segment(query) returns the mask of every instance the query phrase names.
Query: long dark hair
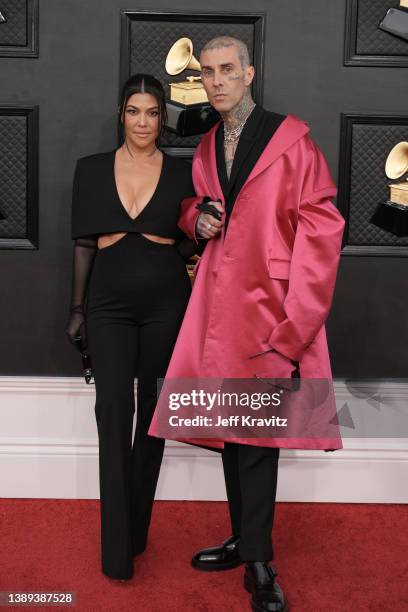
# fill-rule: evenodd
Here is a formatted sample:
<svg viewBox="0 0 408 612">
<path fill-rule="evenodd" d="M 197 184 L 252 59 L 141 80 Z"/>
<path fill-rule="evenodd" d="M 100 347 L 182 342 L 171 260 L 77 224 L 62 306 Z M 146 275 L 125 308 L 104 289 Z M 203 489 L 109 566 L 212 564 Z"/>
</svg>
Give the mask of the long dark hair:
<svg viewBox="0 0 408 612">
<path fill-rule="evenodd" d="M 159 80 L 149 74 L 138 73 L 129 77 L 123 86 L 120 99 L 119 112 L 119 128 L 122 141 L 124 140 L 124 129 L 121 120 L 128 101 L 133 94 L 140 93 L 146 93 L 151 95 L 156 99 L 159 110 L 160 131 L 157 140 L 159 139 L 167 122 L 167 112 L 165 100 L 165 93 L 162 85 Z"/>
</svg>

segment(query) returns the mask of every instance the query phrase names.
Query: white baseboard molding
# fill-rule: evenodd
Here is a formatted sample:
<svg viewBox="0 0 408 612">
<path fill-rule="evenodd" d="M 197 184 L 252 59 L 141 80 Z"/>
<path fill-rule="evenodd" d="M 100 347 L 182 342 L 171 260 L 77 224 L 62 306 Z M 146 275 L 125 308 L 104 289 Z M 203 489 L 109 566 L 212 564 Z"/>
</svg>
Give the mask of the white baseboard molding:
<svg viewBox="0 0 408 612">
<path fill-rule="evenodd" d="M 94 416 L 94 388 L 84 384 L 81 378 L 0 377 L 0 496 L 6 498 L 76 498 L 95 499 L 99 497 L 98 474 L 98 450 L 96 426 Z M 405 485 L 408 465 L 408 438 L 344 438 L 344 450 L 328 453 L 317 451 L 281 451 L 277 498 L 281 501 L 354 503 L 408 503 L 408 490 Z M 156 498 L 168 500 L 226 500 L 225 489 L 219 454 L 192 446 L 167 442 Z M 336 400 L 339 408 L 347 401 L 353 415 L 361 413 L 368 397 L 372 405 L 395 411 L 404 418 L 408 417 L 408 381 L 371 381 L 358 385 L 358 393 L 351 394 L 352 385 L 338 379 L 335 383 Z"/>
</svg>

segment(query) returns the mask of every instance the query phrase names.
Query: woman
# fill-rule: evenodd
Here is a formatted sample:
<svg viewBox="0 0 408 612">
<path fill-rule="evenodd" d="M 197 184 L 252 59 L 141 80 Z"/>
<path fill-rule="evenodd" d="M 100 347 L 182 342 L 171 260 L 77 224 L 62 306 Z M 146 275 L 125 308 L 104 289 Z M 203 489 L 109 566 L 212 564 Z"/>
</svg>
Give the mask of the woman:
<svg viewBox="0 0 408 612">
<path fill-rule="evenodd" d="M 177 226 L 180 200 L 194 194 L 190 164 L 161 152 L 156 144 L 166 121 L 165 95 L 161 84 L 150 75 L 139 74 L 131 77 L 124 85 L 119 112 L 124 138 L 122 146 L 116 150 L 83 158 L 78 161 L 74 181 L 72 219 L 72 237 L 75 241 L 71 314 L 66 331 L 73 344 L 79 335 L 82 339 L 82 349 L 89 347 L 96 387 L 95 410 L 99 440 L 102 559 L 102 571 L 111 578 L 126 580 L 133 576 L 133 556 L 145 551 L 153 501 L 163 453 L 164 441 L 147 435 L 156 400 L 157 379 L 164 377 L 190 294 L 190 283 L 183 257 L 194 253 L 195 243 L 186 239 Z M 137 422 L 133 444 L 132 433 L 134 410 L 134 380 L 137 376 Z"/>
</svg>

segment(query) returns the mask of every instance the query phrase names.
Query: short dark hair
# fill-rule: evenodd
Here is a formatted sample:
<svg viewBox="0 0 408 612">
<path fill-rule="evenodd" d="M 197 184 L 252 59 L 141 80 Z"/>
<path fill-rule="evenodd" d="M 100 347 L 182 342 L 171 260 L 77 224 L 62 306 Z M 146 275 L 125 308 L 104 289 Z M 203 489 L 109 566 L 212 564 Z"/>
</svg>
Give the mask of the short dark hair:
<svg viewBox="0 0 408 612">
<path fill-rule="evenodd" d="M 122 138 L 123 136 L 123 127 L 121 121 L 122 116 L 128 101 L 131 96 L 137 93 L 144 93 L 152 95 L 156 99 L 159 109 L 160 131 L 159 136 L 161 135 L 167 122 L 167 112 L 165 98 L 165 93 L 161 82 L 150 74 L 139 73 L 131 75 L 123 85 L 120 99 L 119 110 L 119 123 L 121 130 Z"/>
<path fill-rule="evenodd" d="M 218 48 L 236 46 L 240 62 L 243 69 L 252 64 L 250 62 L 249 52 L 248 48 L 245 42 L 235 37 L 231 36 L 217 36 L 207 41 L 201 51 L 201 52 Z"/>
</svg>

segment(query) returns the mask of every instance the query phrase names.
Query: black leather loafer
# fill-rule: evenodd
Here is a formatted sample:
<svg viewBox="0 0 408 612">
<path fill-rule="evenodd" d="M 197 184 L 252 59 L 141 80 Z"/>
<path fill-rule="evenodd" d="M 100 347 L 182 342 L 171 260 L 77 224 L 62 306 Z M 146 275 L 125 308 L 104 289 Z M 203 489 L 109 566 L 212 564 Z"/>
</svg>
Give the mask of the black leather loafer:
<svg viewBox="0 0 408 612">
<path fill-rule="evenodd" d="M 275 580 L 277 574 L 274 568 L 266 562 L 251 562 L 246 564 L 244 579 L 244 586 L 247 591 L 252 594 L 251 604 L 253 612 L 285 612 L 289 609 L 287 601 L 281 588 Z"/>
<path fill-rule="evenodd" d="M 191 562 L 192 566 L 199 570 L 208 571 L 220 571 L 230 569 L 237 567 L 243 563 L 240 557 L 239 550 L 239 537 L 232 536 L 224 541 L 221 545 L 200 550 L 193 557 Z"/>
</svg>

